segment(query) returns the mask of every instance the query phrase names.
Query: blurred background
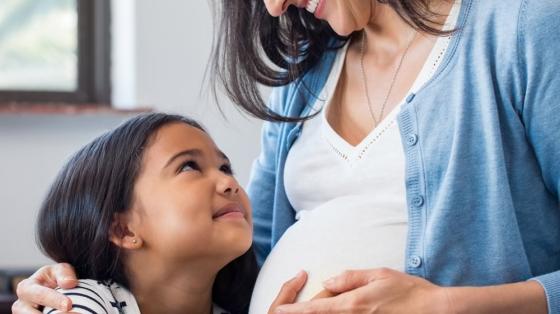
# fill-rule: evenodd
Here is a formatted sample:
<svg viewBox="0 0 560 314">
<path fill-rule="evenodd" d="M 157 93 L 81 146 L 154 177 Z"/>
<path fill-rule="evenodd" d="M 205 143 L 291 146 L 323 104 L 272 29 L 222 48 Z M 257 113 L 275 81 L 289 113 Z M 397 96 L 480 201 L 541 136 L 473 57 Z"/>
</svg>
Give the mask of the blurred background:
<svg viewBox="0 0 560 314">
<path fill-rule="evenodd" d="M 209 2 L 177 0 L 30 0 L 0 0 L 0 274 L 8 274 L 3 278 L 50 263 L 36 248 L 34 233 L 35 218 L 41 201 L 54 177 L 67 158 L 84 144 L 132 115 L 148 110 L 185 114 L 202 122 L 222 149 L 231 159 L 239 180 L 246 185 L 252 161 L 258 153 L 260 123 L 239 113 L 224 97 L 220 97 L 223 115 L 213 102 L 203 80 L 211 49 L 213 29 L 212 10 Z M 10 284 L 0 279 L 0 290 Z"/>
</svg>

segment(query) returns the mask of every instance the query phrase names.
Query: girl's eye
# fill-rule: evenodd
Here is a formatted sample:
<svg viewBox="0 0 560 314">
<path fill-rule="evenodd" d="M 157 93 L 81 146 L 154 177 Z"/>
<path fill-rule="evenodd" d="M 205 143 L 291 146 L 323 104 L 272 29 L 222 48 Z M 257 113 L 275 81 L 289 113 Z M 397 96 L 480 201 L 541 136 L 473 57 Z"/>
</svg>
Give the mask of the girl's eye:
<svg viewBox="0 0 560 314">
<path fill-rule="evenodd" d="M 233 170 L 230 164 L 225 164 L 220 167 L 220 171 L 221 171 L 226 174 L 231 175 L 233 175 Z"/>
<path fill-rule="evenodd" d="M 194 161 L 187 161 L 181 165 L 178 172 L 197 171 L 201 170 L 200 169 L 199 165 Z"/>
</svg>

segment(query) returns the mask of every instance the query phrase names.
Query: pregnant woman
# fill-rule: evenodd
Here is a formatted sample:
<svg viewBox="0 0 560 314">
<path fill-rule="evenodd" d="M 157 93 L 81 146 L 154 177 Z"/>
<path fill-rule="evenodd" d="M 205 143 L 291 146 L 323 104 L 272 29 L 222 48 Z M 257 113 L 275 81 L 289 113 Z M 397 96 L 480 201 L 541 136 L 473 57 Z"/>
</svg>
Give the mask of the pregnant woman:
<svg viewBox="0 0 560 314">
<path fill-rule="evenodd" d="M 252 27 L 252 39 L 222 42 L 230 62 L 219 68 L 231 70 L 224 83 L 238 104 L 256 116 L 270 121 L 303 119 L 286 123 L 269 122 L 264 125 L 262 153 L 254 165 L 249 191 L 254 211 L 254 241 L 260 263 L 264 262 L 253 294 L 251 313 L 264 313 L 282 283 L 299 269 L 308 270 L 309 278 L 297 304 L 277 308 L 283 313 L 560 313 L 560 158 L 560 88 L 560 60 L 554 56 L 560 52 L 560 2 L 548 0 L 484 1 L 380 1 L 346 0 L 292 1 L 264 0 L 267 10 L 275 19 L 262 14 L 257 1 L 250 2 L 252 10 L 242 9 L 240 0 L 224 6 L 226 15 L 236 11 L 229 20 L 248 18 L 252 23 L 224 25 L 242 28 Z M 267 107 L 232 78 L 249 76 L 262 83 L 282 86 L 274 89 Z M 274 72 L 274 67 L 244 57 L 261 46 L 280 71 Z M 325 289 L 336 296 L 310 301 L 306 300 Z M 245 66 L 233 69 L 234 61 Z"/>
<path fill-rule="evenodd" d="M 560 31 L 560 1 L 550 0 L 223 0 L 213 71 L 233 101 L 252 115 L 268 121 L 263 128 L 262 152 L 254 166 L 248 190 L 254 209 L 254 246 L 262 269 L 253 294 L 251 313 L 264 313 L 283 282 L 303 268 L 310 275 L 297 303 L 275 308 L 278 313 L 560 313 L 560 114 Z M 61 279 L 74 276 L 68 266 L 49 266 L 19 286 L 20 301 L 14 306 L 14 313 L 31 313 L 36 304 L 56 305 L 60 296 L 39 285 L 48 278 Z M 258 83 L 275 87 L 267 105 L 258 94 Z M 330 297 L 309 300 L 317 292 Z"/>
<path fill-rule="evenodd" d="M 334 55 L 334 62 L 325 84 L 310 112 L 317 115 L 304 123 L 298 140 L 292 145 L 285 162 L 284 181 L 287 198 L 294 209 L 296 222 L 284 233 L 269 255 L 261 270 L 253 296 L 252 313 L 265 313 L 282 284 L 301 268 L 308 272 L 308 281 L 299 296 L 300 300 L 308 300 L 321 291 L 323 281 L 348 269 L 363 269 L 375 267 L 384 267 L 405 271 L 405 252 L 408 223 L 405 184 L 405 157 L 401 143 L 396 117 L 404 100 L 403 95 L 417 92 L 420 87 L 430 80 L 438 69 L 452 37 L 448 36 L 434 37 L 428 40 L 412 30 L 404 41 L 405 49 L 397 59 L 397 65 L 392 76 L 385 80 L 386 94 L 372 97 L 365 88 L 368 74 L 361 73 L 362 67 L 366 68 L 367 34 L 363 33 L 357 37 L 354 44 L 348 42 Z M 350 121 L 347 130 L 339 119 L 343 102 L 355 106 L 364 105 L 363 121 Z M 420 69 L 415 64 L 403 70 L 402 66 L 407 58 L 416 58 L 408 54 L 413 44 L 425 46 L 418 52 L 428 57 Z M 443 31 L 454 30 L 461 4 L 457 4 L 450 9 L 446 6 L 440 7 L 449 11 L 443 27 Z M 352 72 L 351 65 L 345 65 L 346 56 L 355 52 L 359 60 L 357 77 Z M 344 100 L 343 85 L 355 89 L 358 99 Z M 395 90 L 395 84 L 400 79 L 412 84 L 407 93 L 399 85 Z M 360 91 L 368 93 L 366 104 L 359 96 Z M 385 102 L 374 108 L 374 99 L 379 99 Z M 373 131 L 358 135 L 357 130 L 367 130 L 368 126 Z M 401 95 L 392 98 L 391 88 Z M 388 114 L 381 112 L 383 105 Z"/>
</svg>

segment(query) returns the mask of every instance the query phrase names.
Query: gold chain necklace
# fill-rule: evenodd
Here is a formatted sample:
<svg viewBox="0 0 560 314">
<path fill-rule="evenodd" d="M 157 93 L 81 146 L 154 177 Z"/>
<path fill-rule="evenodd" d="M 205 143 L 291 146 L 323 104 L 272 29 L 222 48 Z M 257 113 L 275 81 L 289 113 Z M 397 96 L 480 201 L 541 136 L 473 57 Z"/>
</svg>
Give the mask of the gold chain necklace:
<svg viewBox="0 0 560 314">
<path fill-rule="evenodd" d="M 381 107 L 380 113 L 378 118 L 376 118 L 371 105 L 371 101 L 368 89 L 367 77 L 366 76 L 364 64 L 365 47 L 366 43 L 366 35 L 365 31 L 362 31 L 362 35 L 360 57 L 360 63 L 365 93 L 370 114 L 374 122 L 374 129 L 382 120 L 384 115 L 384 111 L 387 103 L 390 96 L 395 83 L 396 79 L 401 68 L 406 55 L 418 32 L 415 31 L 400 59 L 399 63 L 394 73 L 391 81 L 390 86 L 387 92 Z"/>
</svg>

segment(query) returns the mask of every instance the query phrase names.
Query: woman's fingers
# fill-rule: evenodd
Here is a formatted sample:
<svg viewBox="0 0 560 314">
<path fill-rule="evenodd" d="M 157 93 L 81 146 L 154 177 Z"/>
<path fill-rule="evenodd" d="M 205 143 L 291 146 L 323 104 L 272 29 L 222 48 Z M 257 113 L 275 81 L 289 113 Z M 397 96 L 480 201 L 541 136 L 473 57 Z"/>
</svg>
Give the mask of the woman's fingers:
<svg viewBox="0 0 560 314">
<path fill-rule="evenodd" d="M 324 298 L 329 298 L 338 295 L 328 290 L 325 289 L 315 295 L 311 300 L 314 300 Z"/>
<path fill-rule="evenodd" d="M 41 312 L 30 304 L 17 300 L 12 306 L 11 311 L 12 309 L 12 314 L 41 314 Z"/>
<path fill-rule="evenodd" d="M 78 285 L 78 280 L 74 268 L 70 264 L 64 263 L 60 263 L 53 266 L 52 273 L 57 286 L 64 289 L 72 289 Z"/>
<path fill-rule="evenodd" d="M 30 278 L 19 283 L 17 288 L 18 302 L 22 302 L 27 305 L 35 306 L 40 305 L 50 307 L 66 312 L 71 309 L 71 300 L 67 297 L 53 289 L 52 288 L 43 286 Z"/>
<path fill-rule="evenodd" d="M 395 274 L 395 271 L 387 268 L 380 268 L 378 269 L 352 270 L 348 270 L 337 276 L 333 277 L 328 280 L 324 282 L 324 288 L 332 292 L 333 293 L 338 294 L 357 289 L 368 284 L 373 281 L 377 279 L 385 278 Z"/>
<path fill-rule="evenodd" d="M 295 277 L 283 284 L 283 285 L 278 295 L 274 301 L 270 308 L 269 313 L 273 313 L 275 308 L 280 305 L 285 304 L 289 304 L 294 303 L 299 293 L 303 287 L 307 279 L 307 273 L 301 270 Z"/>
<path fill-rule="evenodd" d="M 67 264 L 55 264 L 57 265 L 46 266 L 41 268 L 30 277 L 22 281 L 18 284 L 16 292 L 19 299 L 14 305 L 15 310 L 14 313 L 36 313 L 34 309 L 39 305 L 50 307 L 63 311 L 69 311 L 72 306 L 71 299 L 53 289 L 57 287 L 68 289 L 74 288 L 78 283 L 73 268 Z"/>
</svg>

